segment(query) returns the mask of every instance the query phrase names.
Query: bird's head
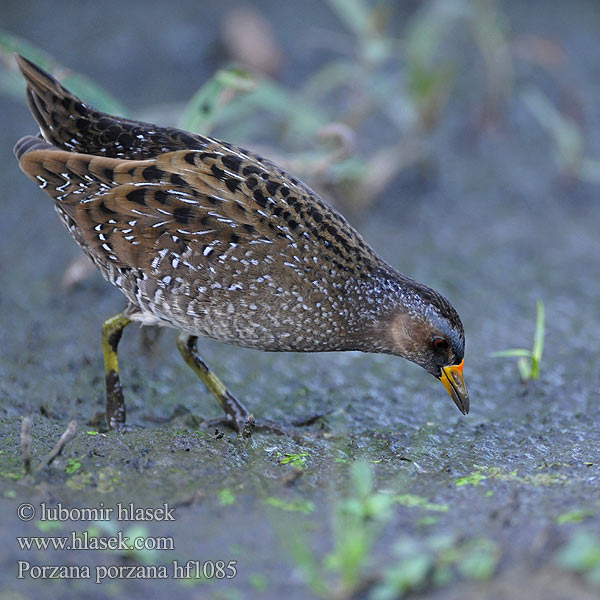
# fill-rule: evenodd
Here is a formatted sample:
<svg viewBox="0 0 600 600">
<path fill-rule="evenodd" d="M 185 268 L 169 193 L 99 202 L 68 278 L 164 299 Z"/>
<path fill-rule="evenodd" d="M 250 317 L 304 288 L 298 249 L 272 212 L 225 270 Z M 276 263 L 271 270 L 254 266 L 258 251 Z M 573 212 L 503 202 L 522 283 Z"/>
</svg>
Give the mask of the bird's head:
<svg viewBox="0 0 600 600">
<path fill-rule="evenodd" d="M 418 364 L 441 381 L 460 411 L 464 414 L 469 413 L 469 399 L 463 376 L 464 353 L 465 343 L 463 325 L 456 311 L 444 296 L 421 284 L 412 281 L 412 286 L 403 285 L 403 302 L 392 314 L 388 322 L 389 337 L 392 345 L 392 353 Z"/>
</svg>

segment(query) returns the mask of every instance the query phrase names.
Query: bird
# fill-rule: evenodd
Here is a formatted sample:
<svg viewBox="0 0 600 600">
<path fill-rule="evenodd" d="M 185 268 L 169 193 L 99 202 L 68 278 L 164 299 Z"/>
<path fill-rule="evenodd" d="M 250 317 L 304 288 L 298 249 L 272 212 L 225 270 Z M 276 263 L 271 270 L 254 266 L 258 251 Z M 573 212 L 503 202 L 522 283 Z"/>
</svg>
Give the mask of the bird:
<svg viewBox="0 0 600 600">
<path fill-rule="evenodd" d="M 126 295 L 127 308 L 102 324 L 102 338 L 106 386 L 106 428 L 125 429 L 126 407 L 119 375 L 118 345 L 125 327 L 132 322 L 178 329 L 177 348 L 222 407 L 225 422 L 239 433 L 256 418 L 207 367 L 196 346 L 199 337 L 264 351 L 291 352 L 359 351 L 394 355 L 415 363 L 440 380 L 463 415 L 469 412 L 469 398 L 463 375 L 465 340 L 464 329 L 457 311 L 442 294 L 398 271 L 379 256 L 339 212 L 293 175 L 253 152 L 211 137 L 102 113 L 71 93 L 47 72 L 23 56 L 15 56 L 26 83 L 27 101 L 40 133 L 21 138 L 13 149 L 22 171 L 53 199 L 55 210 L 72 237 L 108 281 Z"/>
</svg>

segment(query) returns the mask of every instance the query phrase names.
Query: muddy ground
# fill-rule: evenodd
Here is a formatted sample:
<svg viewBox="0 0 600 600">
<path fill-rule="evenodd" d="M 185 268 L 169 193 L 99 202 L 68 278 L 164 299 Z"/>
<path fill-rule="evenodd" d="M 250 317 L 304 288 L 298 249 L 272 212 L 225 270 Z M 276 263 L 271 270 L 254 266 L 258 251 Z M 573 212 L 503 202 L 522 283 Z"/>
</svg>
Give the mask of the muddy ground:
<svg viewBox="0 0 600 600">
<path fill-rule="evenodd" d="M 385 200 L 355 222 L 378 252 L 402 271 L 446 293 L 461 314 L 467 335 L 465 374 L 471 397 L 471 414 L 461 417 L 440 384 L 420 369 L 394 357 L 348 353 L 302 355 L 263 353 L 202 341 L 202 356 L 257 415 L 283 421 L 317 411 L 331 411 L 331 415 L 291 437 L 257 432 L 249 441 L 204 426 L 203 420 L 219 416 L 219 408 L 178 355 L 173 331 L 164 331 L 144 353 L 140 328 L 126 329 L 120 351 L 131 433 L 101 433 L 91 420 L 104 407 L 100 329 L 103 320 L 123 309 L 123 297 L 96 275 L 68 292 L 60 286 L 64 268 L 80 252 L 56 218 L 49 201 L 19 171 L 10 151 L 15 140 L 34 129 L 25 105 L 1 96 L 0 235 L 0 480 L 3 545 L 0 549 L 1 598 L 117 597 L 176 598 L 313 598 L 297 554 L 300 547 L 318 563 L 335 548 L 334 516 L 344 498 L 357 496 L 350 483 L 353 462 L 367 461 L 375 477 L 372 498 L 393 500 L 371 519 L 379 522 L 358 595 L 368 597 L 382 572 L 417 555 L 428 561 L 429 576 L 416 577 L 415 598 L 596 598 L 598 590 L 590 579 L 565 566 L 560 554 L 583 533 L 600 537 L 600 240 L 599 186 L 559 176 L 552 142 L 514 95 L 500 127 L 479 129 L 461 101 L 435 137 L 434 168 L 407 171 L 387 192 Z M 161 28 L 160 18 L 178 22 L 180 36 L 201 40 L 189 60 L 209 55 L 219 7 L 207 4 L 204 22 L 192 26 L 193 3 L 183 4 L 180 16 L 144 11 L 132 1 L 118 33 L 105 12 L 89 16 L 83 3 L 49 11 L 44 2 L 6 2 L 4 27 L 29 39 L 108 88 L 132 106 L 187 99 L 197 86 L 186 77 L 189 63 L 171 68 L 178 50 Z M 532 2 L 503 5 L 513 31 L 547 36 L 562 46 L 568 61 L 567 77 L 579 106 L 587 154 L 600 158 L 600 14 L 593 3 Z M 174 560 L 237 561 L 237 577 L 219 582 L 114 579 L 95 586 L 90 580 L 16 579 L 17 563 L 110 565 L 169 564 Z M 66 535 L 95 525 L 105 535 L 120 528 L 132 535 L 173 537 L 175 549 L 154 554 L 18 550 L 17 535 Z M 80 507 L 127 505 L 176 507 L 176 521 L 158 523 L 20 522 L 15 507 L 24 502 Z M 547 331 L 541 380 L 521 384 L 514 360 L 490 358 L 491 351 L 531 345 L 537 299 L 546 303 Z M 291 59 L 285 77 L 309 68 L 300 51 L 302 40 L 284 33 L 310 26 L 311 15 L 335 29 L 336 21 L 319 3 L 307 11 L 270 5 L 272 15 Z M 33 462 L 36 467 L 73 418 L 79 423 L 78 435 L 51 466 L 25 479 L 18 435 L 25 415 L 33 416 Z M 332 568 L 323 577 L 339 592 L 339 572 Z M 139 53 L 120 67 L 119 53 Z M 471 566 L 474 555 L 487 561 L 482 570 Z M 395 549 L 400 541 L 412 549 L 407 555 Z M 149 74 L 166 72 L 162 86 Z M 483 550 L 469 553 L 470 544 L 482 544 Z"/>
</svg>

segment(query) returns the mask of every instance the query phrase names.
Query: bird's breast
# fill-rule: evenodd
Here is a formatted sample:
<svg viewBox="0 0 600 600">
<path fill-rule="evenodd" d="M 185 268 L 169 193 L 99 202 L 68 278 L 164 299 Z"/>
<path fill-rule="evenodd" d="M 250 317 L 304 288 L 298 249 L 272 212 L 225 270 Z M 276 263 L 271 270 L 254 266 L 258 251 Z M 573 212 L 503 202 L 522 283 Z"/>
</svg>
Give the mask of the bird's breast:
<svg viewBox="0 0 600 600">
<path fill-rule="evenodd" d="M 280 245 L 263 243 L 241 247 L 232 243 L 214 242 L 208 247 L 188 247 L 181 253 L 163 246 L 153 259 L 149 272 L 105 270 L 110 281 L 121 288 L 126 295 L 139 309 L 141 314 L 151 314 L 161 321 L 192 334 L 213 338 L 243 346 L 278 351 L 322 351 L 355 349 L 361 324 L 377 306 L 366 291 L 370 277 L 366 272 L 357 278 L 356 274 L 333 266 L 318 256 L 309 243 L 302 248 L 285 248 Z"/>
</svg>

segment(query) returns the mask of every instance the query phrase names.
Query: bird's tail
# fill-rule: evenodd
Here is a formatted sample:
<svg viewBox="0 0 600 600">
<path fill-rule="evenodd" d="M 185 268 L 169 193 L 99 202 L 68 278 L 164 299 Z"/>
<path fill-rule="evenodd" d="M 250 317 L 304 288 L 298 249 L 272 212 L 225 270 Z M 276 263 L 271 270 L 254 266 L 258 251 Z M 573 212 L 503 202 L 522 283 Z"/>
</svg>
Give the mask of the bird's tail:
<svg viewBox="0 0 600 600">
<path fill-rule="evenodd" d="M 17 55 L 18 65 L 27 83 L 27 98 L 30 109 L 40 128 L 41 134 L 48 143 L 62 150 L 115 158 L 135 159 L 140 160 L 152 158 L 163 152 L 181 149 L 202 149 L 206 143 L 205 138 L 172 128 L 161 128 L 151 124 L 112 116 L 95 109 L 83 102 L 64 87 L 48 73 L 24 57 Z M 15 148 L 16 153 L 20 141 Z M 21 148 L 21 154 L 26 148 Z"/>
</svg>

